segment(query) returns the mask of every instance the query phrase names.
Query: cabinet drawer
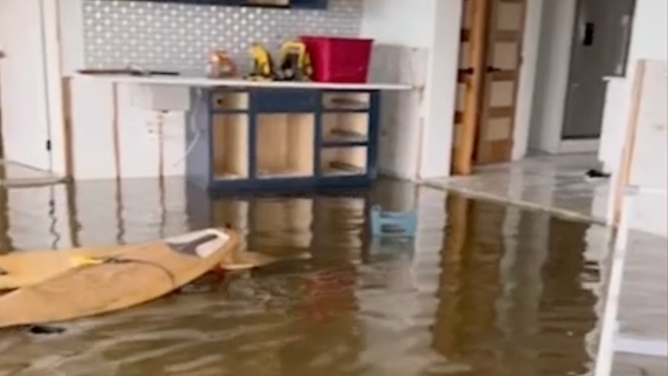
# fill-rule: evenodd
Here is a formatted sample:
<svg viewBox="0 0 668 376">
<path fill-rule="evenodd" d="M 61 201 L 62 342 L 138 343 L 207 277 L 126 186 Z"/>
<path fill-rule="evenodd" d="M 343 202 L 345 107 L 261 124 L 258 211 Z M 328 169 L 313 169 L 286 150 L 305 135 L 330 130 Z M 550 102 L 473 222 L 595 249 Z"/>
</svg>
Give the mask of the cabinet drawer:
<svg viewBox="0 0 668 376">
<path fill-rule="evenodd" d="M 370 94 L 367 92 L 349 92 L 334 91 L 330 92 L 324 92 L 322 95 L 322 105 L 325 110 L 365 110 L 370 108 Z"/>
<path fill-rule="evenodd" d="M 254 110 L 260 112 L 314 112 L 318 109 L 320 94 L 318 90 L 294 90 L 272 89 L 270 90 L 259 90 L 251 92 L 251 102 Z"/>
<path fill-rule="evenodd" d="M 232 91 L 216 91 L 211 93 L 211 108 L 215 111 L 233 111 L 248 110 L 249 104 L 248 98 L 248 93 L 239 91 L 238 92 Z"/>
</svg>

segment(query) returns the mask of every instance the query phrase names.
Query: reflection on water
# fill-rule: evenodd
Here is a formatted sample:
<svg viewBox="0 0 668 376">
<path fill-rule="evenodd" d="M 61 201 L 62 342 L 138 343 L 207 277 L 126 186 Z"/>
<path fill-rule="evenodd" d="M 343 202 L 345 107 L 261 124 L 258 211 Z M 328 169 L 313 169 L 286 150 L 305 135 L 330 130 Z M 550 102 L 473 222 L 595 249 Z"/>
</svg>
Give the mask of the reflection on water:
<svg viewBox="0 0 668 376">
<path fill-rule="evenodd" d="M 42 187 L 1 192 L 0 243 L 4 249 L 64 248 L 81 245 L 134 242 L 178 233 L 202 226 L 230 224 L 246 234 L 246 248 L 274 255 L 292 256 L 307 251 L 313 255 L 310 260 L 291 260 L 224 278 L 207 277 L 198 282 L 197 293 L 179 293 L 135 309 L 65 324 L 65 335 L 35 337 L 19 329 L 0 331 L 0 375 L 287 375 L 294 376 L 319 375 L 470 375 L 493 376 L 585 375 L 590 370 L 597 329 L 598 256 L 605 253 L 600 246 L 588 244 L 587 235 L 602 229 L 487 202 L 475 201 L 404 183 L 381 181 L 373 191 L 279 197 L 223 197 L 212 201 L 201 191 L 186 188 L 181 180 L 156 181 L 138 180 L 123 182 L 122 188 L 108 181 L 79 183 L 76 187 Z M 418 236 L 411 242 L 366 241 L 367 207 L 379 203 L 390 210 L 418 209 Z"/>
</svg>

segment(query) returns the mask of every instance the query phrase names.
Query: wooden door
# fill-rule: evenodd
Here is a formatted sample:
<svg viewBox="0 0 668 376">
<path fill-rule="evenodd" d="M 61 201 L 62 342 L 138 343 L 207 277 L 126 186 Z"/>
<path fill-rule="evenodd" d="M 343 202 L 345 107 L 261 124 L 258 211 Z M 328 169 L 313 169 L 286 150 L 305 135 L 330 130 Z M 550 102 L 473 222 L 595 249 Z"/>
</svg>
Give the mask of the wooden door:
<svg viewBox="0 0 668 376">
<path fill-rule="evenodd" d="M 519 84 L 523 32 L 525 16 L 526 0 L 490 0 L 489 10 L 486 51 L 481 105 L 474 159 L 476 164 L 484 164 L 504 162 L 510 161 L 512 152 L 517 92 Z"/>
<path fill-rule="evenodd" d="M 462 21 L 462 27 L 460 39 L 460 49 L 456 106 L 454 120 L 452 150 L 452 170 L 454 175 L 467 175 L 471 173 L 477 127 L 479 118 L 479 110 L 481 103 L 481 95 L 484 85 L 485 50 L 486 46 L 490 0 L 465 0 L 463 4 Z"/>
</svg>

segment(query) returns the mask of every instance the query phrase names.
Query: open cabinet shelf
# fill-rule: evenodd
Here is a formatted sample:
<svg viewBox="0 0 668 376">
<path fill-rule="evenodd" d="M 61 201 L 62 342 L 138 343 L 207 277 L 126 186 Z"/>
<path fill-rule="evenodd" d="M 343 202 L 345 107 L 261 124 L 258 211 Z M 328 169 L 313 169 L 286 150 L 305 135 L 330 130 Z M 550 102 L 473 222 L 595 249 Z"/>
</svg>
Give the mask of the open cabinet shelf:
<svg viewBox="0 0 668 376">
<path fill-rule="evenodd" d="M 324 113 L 322 116 L 323 143 L 332 145 L 343 144 L 356 144 L 368 142 L 368 131 L 369 115 L 366 113 Z"/>
<path fill-rule="evenodd" d="M 348 110 L 354 111 L 359 110 L 368 110 L 371 104 L 369 92 L 345 92 L 333 91 L 331 92 L 323 92 L 322 97 L 322 106 L 325 111 L 332 110 L 339 110 L 337 111 Z"/>
<path fill-rule="evenodd" d="M 249 136 L 248 115 L 244 114 L 217 114 L 212 116 L 211 133 L 212 140 L 213 178 L 217 180 L 249 179 L 248 140 Z"/>
<path fill-rule="evenodd" d="M 367 158 L 368 148 L 363 146 L 358 146 L 354 147 L 330 147 L 321 149 L 321 167 L 322 175 L 327 176 L 346 176 L 363 175 L 367 173 Z"/>
<path fill-rule="evenodd" d="M 310 177 L 314 175 L 314 152 L 315 118 L 314 114 L 259 114 L 256 118 L 256 152 L 257 178 L 279 178 Z"/>
<path fill-rule="evenodd" d="M 285 190 L 338 187 L 364 187 L 374 180 L 376 174 L 377 124 L 379 118 L 378 91 L 293 88 L 253 87 L 215 87 L 206 89 L 205 96 L 193 89 L 191 111 L 187 118 L 193 123 L 186 127 L 186 173 L 189 182 L 212 191 L 269 190 Z"/>
</svg>

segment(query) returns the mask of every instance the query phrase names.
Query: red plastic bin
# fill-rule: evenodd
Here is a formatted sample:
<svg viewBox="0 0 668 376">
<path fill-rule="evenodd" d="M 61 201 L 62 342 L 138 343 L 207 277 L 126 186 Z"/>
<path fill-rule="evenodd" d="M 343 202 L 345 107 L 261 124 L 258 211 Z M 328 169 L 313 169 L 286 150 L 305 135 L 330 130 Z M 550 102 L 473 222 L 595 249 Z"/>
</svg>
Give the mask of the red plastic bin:
<svg viewBox="0 0 668 376">
<path fill-rule="evenodd" d="M 300 36 L 301 41 L 304 43 L 310 55 L 313 68 L 313 80 L 317 82 L 342 83 L 363 83 L 367 82 L 367 78 L 373 39 L 346 38 L 342 38 L 318 36 Z"/>
</svg>

